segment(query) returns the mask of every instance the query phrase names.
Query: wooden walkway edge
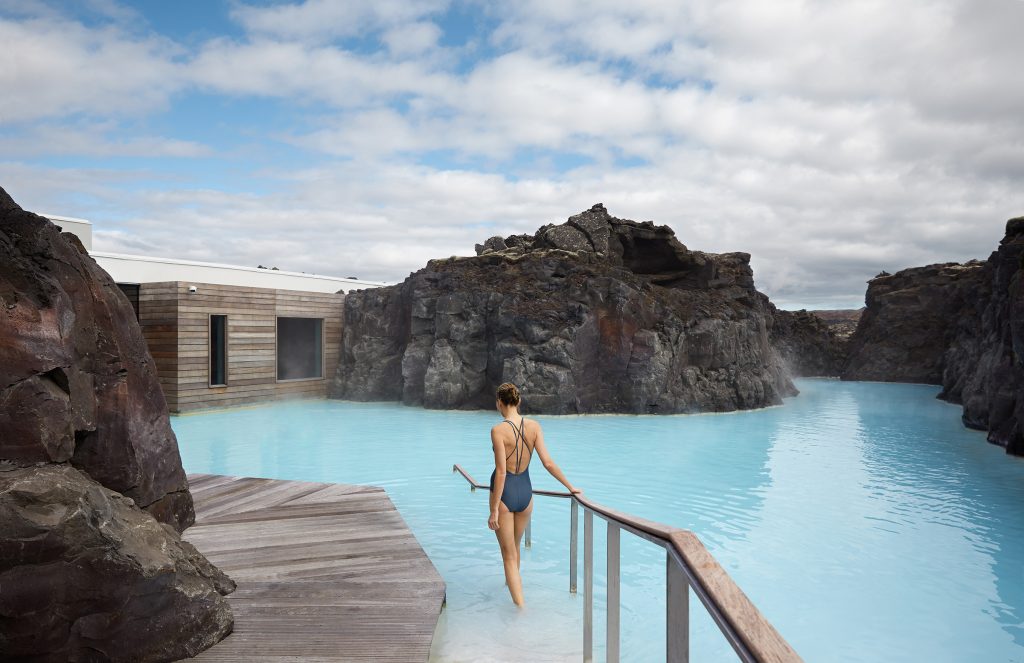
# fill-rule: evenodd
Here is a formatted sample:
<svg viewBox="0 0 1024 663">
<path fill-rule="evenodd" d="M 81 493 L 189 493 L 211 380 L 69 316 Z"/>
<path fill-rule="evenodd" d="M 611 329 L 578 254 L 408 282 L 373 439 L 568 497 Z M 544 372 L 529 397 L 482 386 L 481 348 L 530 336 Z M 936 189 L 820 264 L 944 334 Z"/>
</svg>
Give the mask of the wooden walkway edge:
<svg viewBox="0 0 1024 663">
<path fill-rule="evenodd" d="M 207 475 L 188 475 L 197 513 L 196 524 L 182 536 L 237 582 L 238 588 L 229 598 L 235 617 L 234 633 L 192 660 L 247 663 L 365 661 L 426 661 L 445 595 L 444 582 L 383 489 L 377 487 Z"/>
</svg>

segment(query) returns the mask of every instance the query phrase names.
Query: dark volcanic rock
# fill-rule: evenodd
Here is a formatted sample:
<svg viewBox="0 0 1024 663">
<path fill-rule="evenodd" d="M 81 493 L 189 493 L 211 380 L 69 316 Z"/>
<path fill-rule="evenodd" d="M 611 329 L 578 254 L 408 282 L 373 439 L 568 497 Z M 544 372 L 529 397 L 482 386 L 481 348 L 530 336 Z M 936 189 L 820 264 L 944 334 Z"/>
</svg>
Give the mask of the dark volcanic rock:
<svg viewBox="0 0 1024 663">
<path fill-rule="evenodd" d="M 168 525 L 162 525 L 119 493 L 108 490 L 68 464 L 51 464 L 0 470 L 0 521 L 3 525 L 0 558 L 0 659 L 42 662 L 85 661 L 170 661 L 192 656 L 228 635 L 233 625 L 230 608 L 215 586 L 231 592 L 233 583 L 217 571 Z"/>
<path fill-rule="evenodd" d="M 586 235 L 581 231 L 569 225 L 560 225 L 547 228 L 539 238 L 539 243 L 542 247 L 553 248 L 574 252 L 587 251 L 592 250 L 592 245 Z"/>
<path fill-rule="evenodd" d="M 153 363 L 129 302 L 73 235 L 63 234 L 47 219 L 21 210 L 0 188 L 0 458 L 24 465 L 42 462 L 70 462 L 107 487 L 127 495 L 161 521 L 182 530 L 194 521 L 193 505 Z"/>
<path fill-rule="evenodd" d="M 982 263 L 973 261 L 965 264 L 949 263 L 906 269 L 891 275 L 880 275 L 870 281 L 866 296 L 866 308 L 850 343 L 848 363 L 843 373 L 843 379 L 941 384 L 946 350 L 951 341 L 952 327 L 973 306 L 979 290 Z"/>
<path fill-rule="evenodd" d="M 233 590 L 233 583 L 177 534 L 194 521 L 193 503 L 152 360 L 129 302 L 73 235 L 63 234 L 49 220 L 23 211 L 0 188 L 0 660 L 48 661 L 168 661 L 190 656 L 220 640 L 232 629 L 231 609 L 218 593 Z"/>
<path fill-rule="evenodd" d="M 964 405 L 963 422 L 969 427 L 987 431 L 989 441 L 1005 447 L 1008 453 L 1024 455 L 1024 289 L 1022 265 L 1024 261 L 1024 216 L 1007 222 L 1005 235 L 998 249 L 975 270 L 977 284 L 962 313 L 951 325 L 951 339 L 944 356 L 943 390 L 939 397 Z"/>
<path fill-rule="evenodd" d="M 796 376 L 817 377 L 836 377 L 840 375 L 846 362 L 847 340 L 836 333 L 828 323 L 813 312 L 804 310 L 794 311 L 780 310 L 772 306 L 773 322 L 771 329 L 771 341 L 792 374 Z"/>
<path fill-rule="evenodd" d="M 857 309 L 817 310 L 810 311 L 815 315 L 825 322 L 836 337 L 845 341 L 851 338 L 856 329 L 865 308 Z"/>
<path fill-rule="evenodd" d="M 984 262 L 953 263 L 903 270 L 893 275 L 883 274 L 869 282 L 866 309 L 851 343 L 851 355 L 843 379 L 925 382 L 944 386 L 939 397 L 964 406 L 963 421 L 969 427 L 987 431 L 989 441 L 1007 448 L 1007 452 L 1024 456 L 1024 290 L 1021 266 L 1024 259 L 1024 217 L 1007 221 L 1005 236 L 997 250 Z"/>
<path fill-rule="evenodd" d="M 361 400 L 395 400 L 437 408 L 493 408 L 495 386 L 506 380 L 519 384 L 531 413 L 725 411 L 776 404 L 795 391 L 767 334 L 772 318 L 766 298 L 755 290 L 747 253 L 707 254 L 686 249 L 668 227 L 617 219 L 598 205 L 559 226 L 544 226 L 533 236 L 513 236 L 477 247 L 479 256 L 434 261 L 397 286 L 349 293 L 346 299 L 342 356 L 331 393 L 337 397 Z"/>
<path fill-rule="evenodd" d="M 508 248 L 504 239 L 499 236 L 489 238 L 483 245 L 475 245 L 476 252 L 478 255 L 489 252 L 505 250 Z"/>
</svg>

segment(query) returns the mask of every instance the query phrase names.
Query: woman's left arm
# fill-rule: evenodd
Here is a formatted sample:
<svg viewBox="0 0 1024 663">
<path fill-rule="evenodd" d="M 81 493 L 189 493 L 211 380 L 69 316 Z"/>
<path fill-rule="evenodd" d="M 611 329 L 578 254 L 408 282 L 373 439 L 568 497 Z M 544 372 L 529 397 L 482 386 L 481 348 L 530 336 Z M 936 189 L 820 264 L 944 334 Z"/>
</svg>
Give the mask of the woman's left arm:
<svg viewBox="0 0 1024 663">
<path fill-rule="evenodd" d="M 552 476 L 566 487 L 571 493 L 576 494 L 582 493 L 582 490 L 575 487 L 570 483 L 548 452 L 544 439 L 542 430 L 539 424 L 537 424 L 537 435 L 534 443 L 536 452 L 544 467 Z"/>
<path fill-rule="evenodd" d="M 494 455 L 495 467 L 494 478 L 489 499 L 490 513 L 488 521 L 488 527 L 493 530 L 498 530 L 498 521 L 499 505 L 506 478 L 506 462 L 504 446 L 497 434 L 497 426 L 491 430 L 491 438 Z"/>
</svg>

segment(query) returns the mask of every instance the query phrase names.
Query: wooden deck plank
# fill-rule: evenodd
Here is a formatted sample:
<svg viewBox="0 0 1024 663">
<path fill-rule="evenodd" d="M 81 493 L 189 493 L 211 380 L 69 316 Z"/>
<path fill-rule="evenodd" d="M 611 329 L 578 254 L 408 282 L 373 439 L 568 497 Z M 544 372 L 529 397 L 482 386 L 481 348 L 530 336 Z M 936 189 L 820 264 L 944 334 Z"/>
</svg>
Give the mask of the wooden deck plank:
<svg viewBox="0 0 1024 663">
<path fill-rule="evenodd" d="M 237 513 L 232 513 L 224 508 L 208 515 L 204 519 L 204 524 L 243 524 L 249 522 L 265 522 L 281 520 L 289 521 L 298 518 L 312 518 L 322 515 L 330 519 L 336 516 L 347 515 L 356 519 L 361 526 L 366 518 L 359 518 L 362 514 L 371 513 L 389 514 L 389 512 L 381 509 L 376 498 L 372 501 L 368 499 L 359 499 L 359 495 L 353 495 L 352 504 L 341 508 L 331 504 L 298 505 L 294 506 L 288 504 L 275 508 L 275 512 L 269 515 L 265 513 L 265 509 L 259 509 Z M 383 520 L 388 521 L 393 520 L 385 516 Z"/>
<path fill-rule="evenodd" d="M 383 490 L 377 487 L 190 474 L 189 479 L 198 521 L 183 535 L 239 584 L 229 599 L 235 616 L 235 629 L 231 636 L 190 661 L 253 663 L 426 660 L 444 597 L 444 582 Z"/>
</svg>

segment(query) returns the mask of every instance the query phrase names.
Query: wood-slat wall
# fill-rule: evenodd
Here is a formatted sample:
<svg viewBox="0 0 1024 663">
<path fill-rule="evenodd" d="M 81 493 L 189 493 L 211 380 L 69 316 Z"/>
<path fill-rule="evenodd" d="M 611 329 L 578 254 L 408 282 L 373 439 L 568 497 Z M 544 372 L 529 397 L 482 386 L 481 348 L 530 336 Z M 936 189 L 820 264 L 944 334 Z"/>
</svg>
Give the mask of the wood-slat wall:
<svg viewBox="0 0 1024 663">
<path fill-rule="evenodd" d="M 143 284 L 140 293 L 140 318 L 158 369 L 169 408 L 172 412 L 184 412 L 203 408 L 228 407 L 289 398 L 326 397 L 328 377 L 333 375 L 339 358 L 344 294 L 319 293 L 181 282 Z M 324 359 L 323 376 L 316 379 L 278 382 L 276 376 L 276 320 L 278 316 L 323 318 Z M 227 315 L 227 386 L 209 386 L 209 315 Z M 196 286 L 197 292 L 188 292 L 190 285 Z"/>
<path fill-rule="evenodd" d="M 172 282 L 142 283 L 139 288 L 139 302 L 138 315 L 143 334 L 157 367 L 158 377 L 170 412 L 176 412 L 178 405 L 177 397 L 178 391 L 177 375 L 178 369 L 178 306 L 177 283 Z"/>
</svg>

